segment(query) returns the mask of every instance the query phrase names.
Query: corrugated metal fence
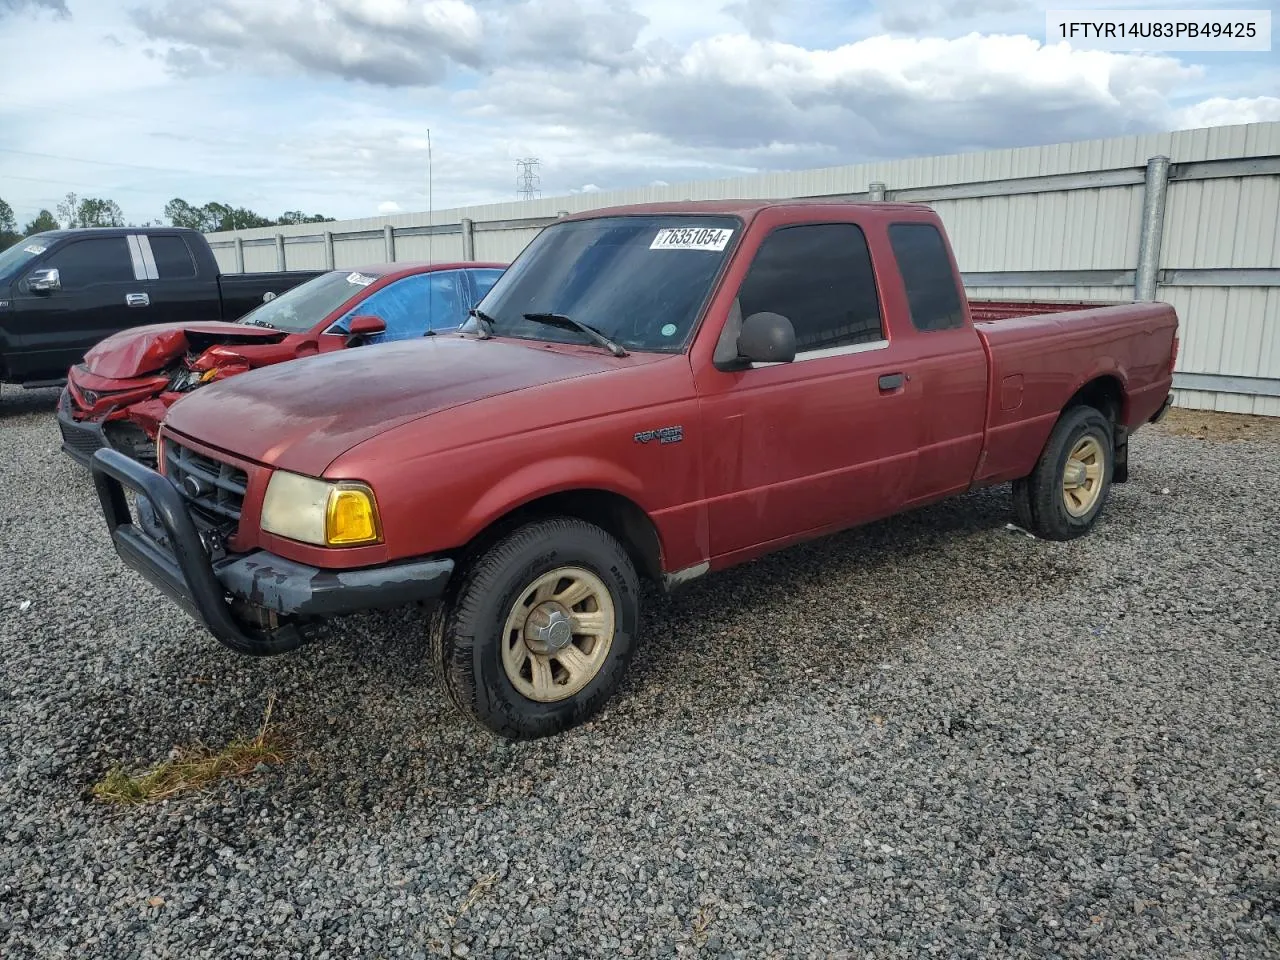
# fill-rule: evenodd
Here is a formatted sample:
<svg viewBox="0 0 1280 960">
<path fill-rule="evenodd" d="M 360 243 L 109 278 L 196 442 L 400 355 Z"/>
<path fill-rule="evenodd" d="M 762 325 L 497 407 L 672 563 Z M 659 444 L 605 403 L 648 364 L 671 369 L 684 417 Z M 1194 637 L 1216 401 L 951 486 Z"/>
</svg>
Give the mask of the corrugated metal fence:
<svg viewBox="0 0 1280 960">
<path fill-rule="evenodd" d="M 925 202 L 935 208 L 946 223 L 970 292 L 983 298 L 1133 299 L 1142 260 L 1147 264 L 1147 294 L 1174 304 L 1182 320 L 1176 401 L 1183 406 L 1280 416 L 1280 123 L 1264 123 L 755 176 L 569 196 L 331 223 L 213 234 L 210 238 L 223 271 L 344 268 L 388 260 L 511 260 L 558 214 L 621 204 L 670 200 L 766 197 L 832 197 Z M 1163 210 L 1151 210 L 1147 222 L 1163 225 L 1143 242 L 1144 201 L 1157 202 L 1163 194 Z"/>
</svg>

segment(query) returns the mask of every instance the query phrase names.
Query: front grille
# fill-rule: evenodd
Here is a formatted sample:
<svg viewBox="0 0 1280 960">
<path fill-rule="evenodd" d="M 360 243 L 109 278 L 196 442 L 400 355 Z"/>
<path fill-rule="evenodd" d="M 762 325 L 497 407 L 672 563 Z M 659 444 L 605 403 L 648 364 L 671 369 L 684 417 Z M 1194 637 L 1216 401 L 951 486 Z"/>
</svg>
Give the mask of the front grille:
<svg viewBox="0 0 1280 960">
<path fill-rule="evenodd" d="M 65 444 L 82 455 L 91 456 L 102 445 L 98 432 L 73 422 L 69 423 L 63 420 L 59 420 L 59 427 Z"/>
<path fill-rule="evenodd" d="M 247 473 L 231 465 L 203 455 L 175 442 L 167 436 L 164 442 L 166 474 L 193 507 L 212 522 L 239 521 L 247 488 Z"/>
</svg>

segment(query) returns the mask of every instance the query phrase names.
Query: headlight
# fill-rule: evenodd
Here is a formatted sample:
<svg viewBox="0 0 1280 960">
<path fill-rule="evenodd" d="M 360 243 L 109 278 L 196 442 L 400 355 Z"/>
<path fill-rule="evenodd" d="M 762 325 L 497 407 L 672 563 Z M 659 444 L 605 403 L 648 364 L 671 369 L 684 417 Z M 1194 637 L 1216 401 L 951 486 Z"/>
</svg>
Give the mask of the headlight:
<svg viewBox="0 0 1280 960">
<path fill-rule="evenodd" d="M 275 471 L 269 481 L 261 514 L 261 530 L 287 538 L 322 546 L 350 546 L 382 542 L 380 521 L 373 491 L 366 484 L 350 481 L 325 481 L 283 471 Z"/>
</svg>

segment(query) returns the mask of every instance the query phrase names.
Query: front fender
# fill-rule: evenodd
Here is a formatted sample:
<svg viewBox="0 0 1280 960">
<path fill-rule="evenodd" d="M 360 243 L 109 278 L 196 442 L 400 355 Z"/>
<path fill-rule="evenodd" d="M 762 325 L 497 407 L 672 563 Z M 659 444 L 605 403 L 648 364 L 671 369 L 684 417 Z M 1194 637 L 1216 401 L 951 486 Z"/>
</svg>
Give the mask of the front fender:
<svg viewBox="0 0 1280 960">
<path fill-rule="evenodd" d="M 615 463 L 588 456 L 576 455 L 551 458 L 530 463 L 507 475 L 500 481 L 486 489 L 465 513 L 458 527 L 462 542 L 467 542 L 504 515 L 545 496 L 577 490 L 601 490 L 627 498 L 644 509 L 642 483 L 639 477 Z"/>
</svg>

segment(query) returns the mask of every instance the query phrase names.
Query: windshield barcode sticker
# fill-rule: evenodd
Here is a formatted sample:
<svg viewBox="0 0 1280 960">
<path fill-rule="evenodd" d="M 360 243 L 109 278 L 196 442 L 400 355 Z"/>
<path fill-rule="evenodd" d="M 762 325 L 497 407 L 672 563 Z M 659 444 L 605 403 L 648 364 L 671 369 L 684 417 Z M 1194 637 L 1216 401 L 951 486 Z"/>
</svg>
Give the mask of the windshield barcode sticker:
<svg viewBox="0 0 1280 960">
<path fill-rule="evenodd" d="M 376 277 L 367 276 L 357 272 L 353 272 L 346 277 L 348 283 L 361 286 L 369 286 L 375 282 Z"/>
<path fill-rule="evenodd" d="M 697 250 L 717 252 L 724 251 L 735 230 L 724 228 L 709 228 L 687 227 L 685 228 L 666 228 L 659 230 L 650 246 L 650 250 Z"/>
<path fill-rule="evenodd" d="M 47 247 L 37 244 L 32 244 L 23 248 L 25 252 L 35 255 L 43 254 L 46 251 Z"/>
</svg>

